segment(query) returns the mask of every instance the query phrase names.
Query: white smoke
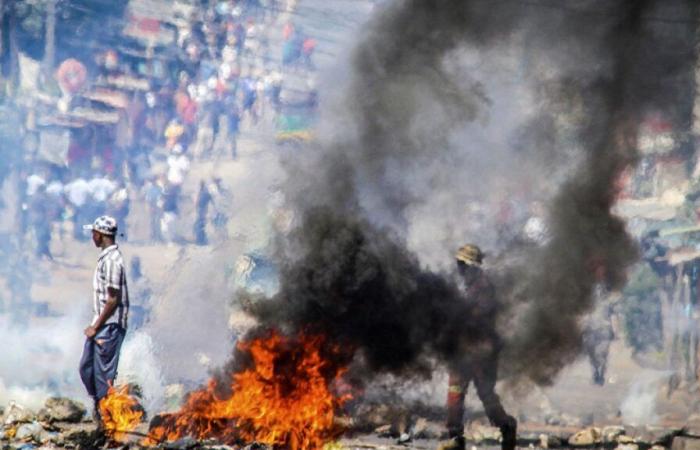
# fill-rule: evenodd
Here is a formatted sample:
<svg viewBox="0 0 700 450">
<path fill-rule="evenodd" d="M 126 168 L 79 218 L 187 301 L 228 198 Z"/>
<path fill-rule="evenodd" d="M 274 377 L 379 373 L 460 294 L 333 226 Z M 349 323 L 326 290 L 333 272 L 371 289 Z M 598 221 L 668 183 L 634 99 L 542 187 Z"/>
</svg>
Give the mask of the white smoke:
<svg viewBox="0 0 700 450">
<path fill-rule="evenodd" d="M 575 142 L 562 138 L 569 126 L 563 118 L 553 126 L 559 140 L 554 148 L 544 149 L 532 145 L 533 138 L 526 135 L 538 127 L 528 128 L 546 106 L 537 103 L 537 85 L 523 76 L 523 67 L 526 63 L 523 45 L 516 36 L 512 40 L 504 39 L 497 47 L 481 49 L 462 47 L 448 53 L 442 62 L 445 71 L 469 89 L 481 90 L 485 98 L 474 120 L 451 132 L 444 147 L 434 149 L 425 137 L 444 129 L 440 103 L 429 96 L 414 98 L 412 102 L 420 104 L 404 137 L 424 153 L 409 161 L 402 154 L 388 160 L 382 176 L 388 185 L 402 188 L 410 201 L 402 214 L 387 214 L 382 206 L 387 191 L 366 174 L 358 173 L 360 179 L 357 183 L 361 205 L 372 221 L 396 229 L 423 263 L 438 269 L 451 268 L 453 250 L 468 241 L 478 242 L 491 256 L 507 246 L 497 226 L 504 206 L 512 211 L 505 225 L 511 235 L 523 234 L 526 221 L 534 215 L 534 206 L 546 204 L 580 161 L 581 153 Z M 317 130 L 319 140 L 325 143 L 357 141 L 356 130 L 345 106 L 347 101 L 349 62 L 343 60 L 321 78 L 322 96 L 322 119 Z M 319 163 L 314 160 L 317 149 L 313 148 L 308 154 L 297 153 L 295 164 L 302 168 Z M 548 76 L 554 78 L 568 74 L 564 69 L 548 68 Z M 397 97 L 413 95 L 407 86 L 404 91 L 397 80 Z M 316 194 L 305 192 L 307 198 Z"/>
<path fill-rule="evenodd" d="M 138 384 L 143 394 L 142 403 L 146 411 L 153 412 L 161 410 L 163 405 L 163 400 L 165 396 L 165 386 L 163 374 L 155 354 L 152 340 L 149 334 L 142 331 L 136 331 L 128 334 L 123 344 L 116 383 L 120 385 L 128 383 Z"/>
<path fill-rule="evenodd" d="M 152 308 L 151 321 L 143 328 L 153 342 L 152 351 L 165 383 L 199 383 L 208 378 L 212 369 L 220 366 L 231 356 L 236 336 L 230 325 L 231 314 L 236 312 L 235 291 L 242 286 L 236 285 L 236 263 L 242 255 L 251 252 L 267 252 L 273 232 L 273 221 L 279 201 L 276 186 L 281 181 L 277 153 L 260 151 L 256 146 L 241 148 L 241 158 L 232 165 L 216 168 L 229 194 L 222 199 L 231 203 L 221 205 L 230 219 L 227 240 L 215 235 L 209 236 L 213 244 L 207 247 L 189 246 L 181 248 L 178 257 L 167 270 L 167 275 L 153 286 L 155 293 L 150 301 Z M 128 348 L 123 350 L 123 357 L 127 357 Z"/>
<path fill-rule="evenodd" d="M 7 386 L 4 381 L 0 378 L 0 404 L 4 405 L 8 405 L 14 402 L 23 407 L 33 411 L 38 411 L 43 405 L 46 399 L 53 393 L 44 386 L 30 387 L 26 387 L 16 384 Z"/>
<path fill-rule="evenodd" d="M 83 330 L 88 322 L 87 317 L 76 311 L 57 317 L 33 318 L 27 328 L 17 326 L 8 315 L 0 316 L 0 339 L 3 349 L 0 359 L 0 405 L 5 405 L 13 400 L 22 406 L 35 410 L 41 407 L 48 396 L 67 396 L 89 403 L 81 383 L 78 370 L 80 357 L 84 340 Z"/>
<path fill-rule="evenodd" d="M 663 380 L 671 374 L 664 371 L 644 371 L 638 375 L 634 381 L 630 384 L 627 394 L 621 403 L 620 410 L 623 419 L 623 423 L 636 426 L 643 425 L 653 425 L 658 424 L 660 419 L 657 413 L 657 398 L 660 386 Z"/>
</svg>

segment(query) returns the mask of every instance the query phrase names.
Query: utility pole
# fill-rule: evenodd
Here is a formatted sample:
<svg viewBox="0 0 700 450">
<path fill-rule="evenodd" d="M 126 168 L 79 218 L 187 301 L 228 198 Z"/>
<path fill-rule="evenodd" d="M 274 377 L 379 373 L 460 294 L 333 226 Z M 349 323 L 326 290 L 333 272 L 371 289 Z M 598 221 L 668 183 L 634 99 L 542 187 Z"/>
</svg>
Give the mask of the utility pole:
<svg viewBox="0 0 700 450">
<path fill-rule="evenodd" d="M 695 31 L 694 42 L 694 46 L 695 50 L 694 54 L 695 58 L 694 73 L 695 80 L 694 89 L 694 101 L 692 114 L 691 137 L 694 141 L 696 157 L 700 154 L 700 23 Z M 693 11 L 692 17 L 700 18 L 700 8 L 695 7 L 695 11 Z M 696 167 L 696 172 L 700 171 L 700 167 Z"/>
<path fill-rule="evenodd" d="M 9 59 L 9 74 L 8 78 L 13 94 L 18 80 L 19 50 L 16 33 L 17 24 L 17 20 L 15 12 L 15 4 L 16 0 L 7 0 L 6 4 L 6 8 L 9 15 L 8 20 L 8 37 Z"/>
<path fill-rule="evenodd" d="M 3 30 L 3 26 L 5 14 L 5 0 L 0 0 L 0 78 L 2 75 L 2 66 L 1 62 L 4 54 L 4 49 Z"/>
<path fill-rule="evenodd" d="M 45 37 L 44 68 L 46 73 L 49 74 L 53 69 L 55 61 L 55 38 L 56 16 L 56 4 L 58 0 L 47 0 L 46 32 Z"/>
</svg>

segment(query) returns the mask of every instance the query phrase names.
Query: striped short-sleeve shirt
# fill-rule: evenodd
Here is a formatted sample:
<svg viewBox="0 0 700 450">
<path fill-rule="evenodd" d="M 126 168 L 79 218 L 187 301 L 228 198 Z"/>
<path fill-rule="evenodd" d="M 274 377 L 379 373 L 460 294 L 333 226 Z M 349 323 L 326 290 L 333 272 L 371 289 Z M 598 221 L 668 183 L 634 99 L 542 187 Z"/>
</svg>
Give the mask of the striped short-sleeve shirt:
<svg viewBox="0 0 700 450">
<path fill-rule="evenodd" d="M 94 301 L 94 315 L 93 324 L 95 324 L 99 316 L 102 312 L 108 299 L 108 288 L 112 288 L 120 291 L 117 308 L 113 315 L 104 324 L 115 323 L 126 329 L 127 325 L 129 308 L 129 300 L 125 266 L 122 255 L 117 245 L 115 244 L 104 249 L 99 256 L 93 279 Z"/>
</svg>

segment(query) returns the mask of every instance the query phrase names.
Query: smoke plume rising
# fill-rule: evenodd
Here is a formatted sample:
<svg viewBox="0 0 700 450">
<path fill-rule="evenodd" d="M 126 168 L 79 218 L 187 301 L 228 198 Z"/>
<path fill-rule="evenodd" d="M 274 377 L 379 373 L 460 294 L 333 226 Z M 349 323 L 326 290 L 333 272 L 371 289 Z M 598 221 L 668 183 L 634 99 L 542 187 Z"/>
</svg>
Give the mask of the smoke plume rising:
<svg viewBox="0 0 700 450">
<path fill-rule="evenodd" d="M 437 170 L 429 170 L 430 178 L 421 177 L 421 168 L 435 165 L 453 172 L 470 165 L 471 143 L 454 139 L 488 119 L 495 92 L 489 92 L 478 70 L 471 74 L 455 73 L 453 61 L 465 50 L 487 53 L 509 48 L 524 63 L 520 81 L 535 100 L 531 128 L 519 146 L 525 154 L 545 160 L 575 154 L 575 167 L 568 167 L 567 178 L 538 190 L 546 202 L 548 234 L 545 244 L 501 243 L 500 251 L 511 257 L 499 278 L 506 338 L 505 358 L 507 374 L 515 380 L 547 384 L 580 353 L 581 341 L 578 319 L 592 309 L 593 267 L 605 266 L 605 282 L 612 290 L 624 286 L 626 269 L 637 258 L 636 245 L 626 233 L 624 222 L 610 212 L 619 193 L 618 180 L 636 161 L 636 127 L 646 112 L 666 109 L 669 99 L 679 99 L 682 79 L 692 66 L 692 54 L 668 51 L 669 35 L 648 18 L 665 11 L 661 1 L 589 1 L 573 7 L 537 7 L 519 2 L 448 1 L 435 4 L 418 0 L 392 3 L 379 13 L 353 55 L 350 80 L 341 111 L 320 128 L 333 134 L 322 135 L 318 145 L 289 162 L 287 193 L 300 218 L 296 230 L 280 239 L 281 291 L 272 299 L 260 301 L 254 310 L 262 326 L 282 327 L 291 333 L 309 329 L 325 333 L 350 350 L 348 358 L 359 355 L 372 371 L 405 374 L 430 367 L 435 358 L 449 364 L 479 342 L 488 331 L 475 321 L 448 273 L 431 271 L 406 245 L 414 211 L 430 211 L 431 188 L 444 186 Z M 465 172 L 453 198 L 484 204 L 484 229 L 494 225 L 492 204 L 470 185 L 509 186 L 508 173 L 480 173 L 472 168 Z M 691 2 L 673 2 L 682 11 L 692 11 Z M 669 61 L 673 64 L 649 68 L 647 61 Z M 465 226 L 463 238 L 479 242 L 479 234 L 469 234 Z M 547 176 L 546 164 L 537 175 Z M 459 173 L 448 176 L 459 181 Z"/>
<path fill-rule="evenodd" d="M 606 3 L 606 8 L 564 14 L 555 29 L 566 30 L 568 40 L 573 40 L 585 55 L 596 56 L 598 70 L 565 73 L 568 89 L 581 100 L 582 115 L 574 134 L 584 156 L 575 174 L 563 184 L 549 206 L 550 240 L 547 245 L 528 255 L 528 263 L 516 270 L 520 299 L 529 305 L 521 317 L 506 358 L 517 372 L 541 384 L 551 383 L 559 370 L 577 356 L 581 347 L 579 318 L 593 307 L 592 286 L 601 281 L 614 290 L 624 286 L 627 267 L 637 258 L 636 243 L 626 234 L 624 221 L 610 213 L 619 193 L 618 182 L 624 171 L 637 163 L 637 127 L 647 112 L 668 109 L 668 98 L 677 98 L 678 82 L 670 82 L 668 68 L 647 68 L 644 62 L 669 60 L 668 42 L 648 18 L 658 12 L 658 1 Z M 693 60 L 686 53 L 682 63 L 675 61 L 676 76 L 689 72 Z M 604 266 L 604 280 L 596 279 L 595 266 Z M 581 15 L 595 13 L 588 22 L 581 23 Z M 518 355 L 526 355 L 527 360 L 519 359 Z"/>
</svg>

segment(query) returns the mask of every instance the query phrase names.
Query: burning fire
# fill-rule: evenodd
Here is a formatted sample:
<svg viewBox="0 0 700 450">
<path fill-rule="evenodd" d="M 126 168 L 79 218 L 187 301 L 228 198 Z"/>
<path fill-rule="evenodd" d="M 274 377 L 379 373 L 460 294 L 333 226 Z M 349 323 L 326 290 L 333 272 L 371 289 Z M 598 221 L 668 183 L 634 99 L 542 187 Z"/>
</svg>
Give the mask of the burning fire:
<svg viewBox="0 0 700 450">
<path fill-rule="evenodd" d="M 137 400 L 129 394 L 129 386 L 125 385 L 115 388 L 110 386 L 107 396 L 100 400 L 99 407 L 105 430 L 112 438 L 118 441 L 124 437 L 124 434 L 133 431 L 140 424 L 143 416 L 143 411 Z"/>
<path fill-rule="evenodd" d="M 338 435 L 340 430 L 334 424 L 334 412 L 350 397 L 334 395 L 329 385 L 344 373 L 344 369 L 323 358 L 324 338 L 320 336 L 302 336 L 292 339 L 273 332 L 264 338 L 238 343 L 238 349 L 250 355 L 251 363 L 247 369 L 231 374 L 230 393 L 226 398 L 221 398 L 221 388 L 213 378 L 205 388 L 191 393 L 180 411 L 171 415 L 161 416 L 161 423 L 151 429 L 146 444 L 152 445 L 160 442 L 176 440 L 188 435 L 198 439 L 214 438 L 223 443 L 257 442 L 294 450 L 321 449 L 325 443 Z"/>
</svg>

